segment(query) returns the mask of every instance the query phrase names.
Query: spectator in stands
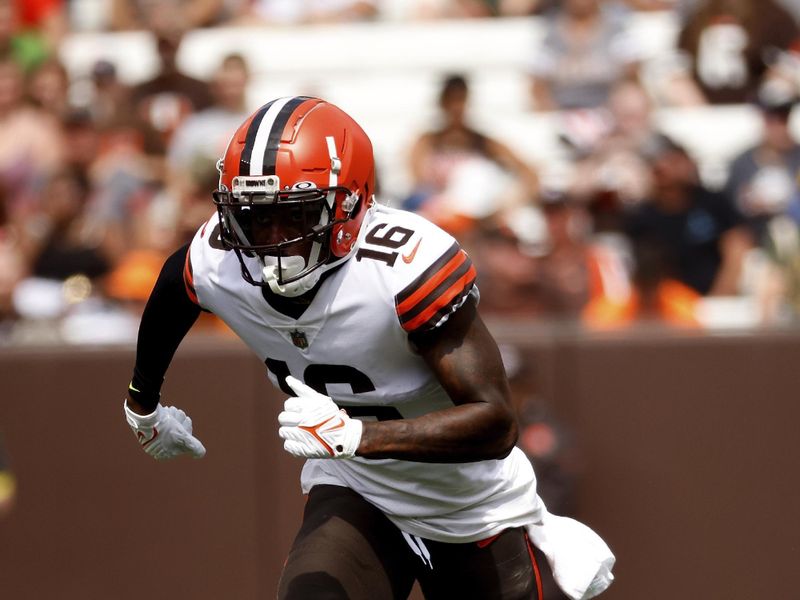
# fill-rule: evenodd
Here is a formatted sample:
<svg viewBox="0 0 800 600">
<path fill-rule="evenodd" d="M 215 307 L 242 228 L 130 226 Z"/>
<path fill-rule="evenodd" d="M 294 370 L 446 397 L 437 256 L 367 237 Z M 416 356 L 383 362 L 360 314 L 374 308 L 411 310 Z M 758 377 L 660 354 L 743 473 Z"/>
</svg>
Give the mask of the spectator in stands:
<svg viewBox="0 0 800 600">
<path fill-rule="evenodd" d="M 456 19 L 491 17 L 494 13 L 494 2 L 490 0 L 410 0 L 404 3 L 404 9 L 403 18 L 410 20 Z"/>
<path fill-rule="evenodd" d="M 360 21 L 373 19 L 377 16 L 378 12 L 375 0 L 308 0 L 304 2 L 299 2 L 295 0 L 253 0 L 253 3 L 244 3 L 238 20 L 246 24 L 261 23 L 279 25 L 295 25 L 313 23 L 326 23 Z"/>
<path fill-rule="evenodd" d="M 661 247 L 667 254 L 663 259 L 663 271 L 670 273 L 674 278 L 702 295 L 737 295 L 744 256 L 752 246 L 751 236 L 744 225 L 742 217 L 723 193 L 711 191 L 700 183 L 696 166 L 685 149 L 663 136 L 647 151 L 652 167 L 653 187 L 646 200 L 627 217 L 626 229 L 635 245 L 647 244 L 651 247 Z"/>
<path fill-rule="evenodd" d="M 191 170 L 198 160 L 208 163 L 211 171 L 216 172 L 215 163 L 218 158 L 223 155 L 232 129 L 235 129 L 247 113 L 247 88 L 249 81 L 249 69 L 243 57 L 238 54 L 231 54 L 224 57 L 212 77 L 211 84 L 213 103 L 210 107 L 197 112 L 187 118 L 176 131 L 170 143 L 168 151 L 168 160 L 173 173 L 185 173 Z"/>
<path fill-rule="evenodd" d="M 726 191 L 737 207 L 745 216 L 756 241 L 760 243 L 765 234 L 768 222 L 774 217 L 785 212 L 798 192 L 797 176 L 800 171 L 800 146 L 793 137 L 789 125 L 789 119 L 796 100 L 793 90 L 771 92 L 770 88 L 764 88 L 759 96 L 758 105 L 763 123 L 763 134 L 758 143 L 741 154 L 732 162 L 726 187 Z"/>
<path fill-rule="evenodd" d="M 62 122 L 65 144 L 69 151 L 65 157 L 65 165 L 88 180 L 91 179 L 94 166 L 103 151 L 100 131 L 92 119 L 91 113 L 86 109 L 72 109 L 63 117 Z M 93 188 L 97 182 L 90 181 Z"/>
<path fill-rule="evenodd" d="M 0 57 L 0 183 L 9 193 L 7 208 L 9 222 L 18 223 L 35 209 L 34 195 L 37 187 L 44 176 L 61 165 L 65 154 L 61 130 L 58 122 L 51 116 L 25 102 L 24 93 L 24 81 L 20 66 L 11 56 Z"/>
<path fill-rule="evenodd" d="M 624 231 L 625 217 L 649 191 L 651 183 L 650 167 L 641 154 L 657 136 L 652 115 L 652 108 L 649 96 L 638 82 L 625 80 L 614 85 L 602 116 L 604 126 L 596 131 L 593 137 L 584 136 L 584 144 L 573 144 L 574 169 L 568 189 L 569 195 L 586 207 L 592 229 L 587 254 L 591 307 L 617 306 L 627 301 L 633 293 L 632 274 L 633 260 L 630 242 Z M 592 307 L 592 314 L 598 312 Z"/>
<path fill-rule="evenodd" d="M 487 314 L 494 314 L 506 316 L 540 316 L 543 312 L 537 297 L 539 282 L 537 278 L 537 270 L 538 256 L 524 250 L 523 245 L 512 230 L 504 224 L 493 221 L 486 221 L 473 228 L 468 234 L 461 235 L 462 246 L 470 255 L 479 273 L 478 281 L 481 292 L 481 308 Z"/>
<path fill-rule="evenodd" d="M 497 11 L 499 16 L 509 17 L 524 16 L 536 14 L 542 10 L 542 4 L 548 3 L 541 0 L 498 0 L 497 5 Z"/>
<path fill-rule="evenodd" d="M 188 117 L 176 131 L 170 143 L 167 158 L 171 175 L 167 183 L 168 193 L 181 207 L 177 212 L 185 221 L 178 224 L 178 238 L 182 239 L 184 235 L 192 236 L 199 225 L 208 218 L 208 190 L 215 187 L 214 181 L 218 176 L 216 162 L 224 153 L 231 133 L 248 116 L 247 91 L 249 80 L 249 68 L 244 58 L 238 54 L 231 54 L 224 57 L 212 78 L 211 87 L 214 99 L 213 105 Z M 203 200 L 199 203 L 192 201 L 198 197 Z"/>
<path fill-rule="evenodd" d="M 132 108 L 131 89 L 119 80 L 116 65 L 108 60 L 100 59 L 91 68 L 92 94 L 87 106 L 93 121 L 99 128 L 103 130 L 131 123 L 134 117 Z"/>
<path fill-rule="evenodd" d="M 105 239 L 104 249 L 107 256 L 114 262 L 131 247 L 137 245 L 146 228 L 144 221 L 155 187 L 150 169 L 150 163 L 135 132 L 131 132 L 121 127 L 99 127 L 92 119 L 91 113 L 85 109 L 74 109 L 64 120 L 64 135 L 69 152 L 66 159 L 66 167 L 88 182 L 91 188 L 89 227 Z"/>
<path fill-rule="evenodd" d="M 410 169 L 413 180 L 413 191 L 403 204 L 406 209 L 418 211 L 457 234 L 476 219 L 482 219 L 505 207 L 517 204 L 524 204 L 536 198 L 538 191 L 538 179 L 535 171 L 510 148 L 501 142 L 480 132 L 470 125 L 467 119 L 469 92 L 467 80 L 462 75 L 452 75 L 445 78 L 439 96 L 439 104 L 444 122 L 441 127 L 424 133 L 414 142 L 410 154 Z"/>
<path fill-rule="evenodd" d="M 615 290 L 610 287 L 603 287 L 604 282 L 599 279 L 610 275 L 600 271 L 605 265 L 598 261 L 593 266 L 592 278 L 593 290 L 592 297 L 582 311 L 582 321 L 588 327 L 594 329 L 613 329 L 645 322 L 685 328 L 696 328 L 700 326 L 696 311 L 701 295 L 695 290 L 678 280 L 674 261 L 670 259 L 671 251 L 660 239 L 646 238 L 636 243 L 633 249 L 634 266 L 630 283 Z"/>
<path fill-rule="evenodd" d="M 215 25 L 229 18 L 230 14 L 226 0 L 110 0 L 110 27 L 114 30 L 130 30 L 153 29 L 154 13 L 166 9 L 172 14 L 171 19 L 187 29 L 193 29 Z"/>
<path fill-rule="evenodd" d="M 500 16 L 520 16 L 546 13 L 556 7 L 557 7 L 561 0 L 496 0 L 497 11 Z M 685 0 L 618 0 L 618 3 L 626 5 L 634 10 L 641 11 L 656 11 L 673 10 Z"/>
<path fill-rule="evenodd" d="M 677 46 L 684 54 L 692 79 L 708 102 L 712 104 L 741 103 L 752 101 L 762 80 L 768 75 L 770 66 L 778 51 L 788 49 L 800 40 L 800 33 L 794 18 L 787 10 L 773 0 L 701 0 L 687 15 L 678 37 Z"/>
<path fill-rule="evenodd" d="M 542 194 L 541 207 L 522 207 L 480 222 L 467 234 L 462 236 L 463 245 L 473 259 L 479 274 L 483 309 L 489 313 L 520 316 L 546 316 L 550 318 L 572 319 L 577 317 L 588 298 L 588 224 L 585 208 L 562 193 L 549 192 Z"/>
<path fill-rule="evenodd" d="M 543 253 L 538 257 L 536 273 L 538 302 L 544 314 L 553 317 L 575 319 L 589 298 L 589 290 L 590 231 L 588 217 L 585 208 L 567 194 L 550 193 L 543 195 L 542 207 L 546 225 L 546 239 L 542 247 Z"/>
<path fill-rule="evenodd" d="M 80 173 L 65 169 L 52 174 L 41 194 L 41 212 L 34 227 L 28 228 L 23 247 L 30 262 L 32 276 L 46 279 L 63 280 L 78 274 L 94 279 L 106 274 L 110 268 L 110 262 L 104 251 L 102 232 L 95 231 L 90 227 L 85 209 L 90 191 L 88 182 Z"/>
<path fill-rule="evenodd" d="M 81 169 L 88 175 L 94 192 L 92 196 L 92 212 L 98 226 L 114 233 L 108 237 L 117 242 L 113 246 L 113 256 L 118 259 L 130 249 L 142 245 L 142 237 L 148 237 L 147 221 L 152 199 L 164 185 L 162 175 L 165 147 L 164 136 L 148 123 L 143 121 L 132 108 L 131 89 L 118 80 L 115 66 L 109 61 L 99 60 L 92 69 L 94 92 L 86 111 L 76 111 L 67 129 L 71 147 L 78 149 L 72 152 L 70 163 Z"/>
<path fill-rule="evenodd" d="M 576 109 L 595 108 L 605 104 L 612 86 L 620 80 L 637 76 L 638 60 L 635 48 L 625 31 L 625 12 L 619 10 L 619 6 L 606 4 L 599 0 L 565 0 L 559 6 L 545 16 L 545 36 L 541 46 L 531 58 L 529 69 L 534 107 L 538 110 Z"/>
<path fill-rule="evenodd" d="M 601 131 L 590 146 L 575 149 L 580 153 L 576 156 L 575 174 L 572 178 L 571 194 L 586 204 L 603 203 L 621 204 L 615 210 L 631 205 L 642 198 L 649 186 L 649 167 L 642 157 L 642 150 L 650 144 L 657 135 L 652 114 L 652 106 L 648 94 L 638 82 L 626 80 L 613 85 L 607 104 L 607 129 Z"/>
<path fill-rule="evenodd" d="M 163 155 L 170 136 L 185 118 L 192 113 L 210 107 L 213 101 L 208 84 L 183 73 L 179 68 L 176 59 L 185 30 L 171 22 L 165 16 L 154 21 L 157 26 L 153 33 L 160 61 L 160 71 L 151 79 L 135 86 L 132 91 L 132 103 L 138 117 L 160 134 L 162 138 L 162 147 L 150 149 L 151 154 Z"/>
<path fill-rule="evenodd" d="M 69 101 L 69 89 L 70 83 L 69 76 L 65 67 L 60 61 L 54 58 L 49 58 L 36 67 L 31 73 L 28 79 L 28 94 L 33 104 L 59 120 L 63 119 L 68 113 L 70 108 Z"/>
<path fill-rule="evenodd" d="M 759 261 L 756 265 L 758 270 L 752 278 L 754 291 L 753 296 L 757 299 L 763 323 L 789 322 L 800 323 L 800 198 L 795 198 L 786 214 L 773 217 L 766 225 L 760 241 L 763 249 L 763 254 L 757 253 L 756 256 L 765 257 L 767 261 Z"/>
</svg>

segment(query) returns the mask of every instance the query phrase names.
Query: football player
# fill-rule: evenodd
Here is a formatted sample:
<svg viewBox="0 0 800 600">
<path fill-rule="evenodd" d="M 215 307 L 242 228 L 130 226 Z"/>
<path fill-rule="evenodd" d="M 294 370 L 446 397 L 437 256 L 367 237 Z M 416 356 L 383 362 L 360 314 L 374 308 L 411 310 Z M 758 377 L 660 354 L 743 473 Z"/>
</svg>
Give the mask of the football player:
<svg viewBox="0 0 800 600">
<path fill-rule="evenodd" d="M 278 592 L 279 599 L 406 599 L 416 579 L 427 598 L 527 599 L 541 597 L 541 575 L 551 573 L 571 598 L 590 598 L 610 584 L 613 556 L 599 537 L 580 523 L 549 515 L 537 493 L 532 464 L 516 446 L 517 426 L 499 350 L 479 315 L 475 268 L 456 240 L 421 217 L 376 204 L 374 158 L 370 139 L 354 120 L 334 105 L 313 97 L 287 97 L 263 105 L 237 129 L 219 163 L 219 187 L 213 194 L 216 211 L 190 242 L 167 260 L 142 316 L 133 378 L 123 411 L 144 450 L 158 460 L 186 454 L 201 458 L 206 450 L 192 434 L 192 422 L 182 410 L 160 404 L 160 387 L 174 352 L 202 310 L 211 311 L 229 325 L 266 364 L 271 381 L 288 395 L 277 427 L 287 453 L 306 459 L 300 485 L 308 496 L 302 525 L 285 565 Z M 548 561 L 535 559 L 541 549 Z"/>
</svg>

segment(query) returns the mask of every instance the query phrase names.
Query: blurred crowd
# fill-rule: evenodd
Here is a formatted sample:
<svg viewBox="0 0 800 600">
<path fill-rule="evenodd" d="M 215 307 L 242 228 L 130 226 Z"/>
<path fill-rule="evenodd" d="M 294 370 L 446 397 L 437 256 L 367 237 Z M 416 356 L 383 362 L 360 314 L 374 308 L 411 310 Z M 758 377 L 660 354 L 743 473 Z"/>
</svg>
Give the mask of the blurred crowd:
<svg viewBox="0 0 800 600">
<path fill-rule="evenodd" d="M 508 138 L 501 140 L 470 122 L 470 80 L 464 73 L 441 73 L 437 126 L 421 133 L 407 150 L 408 190 L 382 189 L 384 201 L 423 214 L 459 238 L 478 266 L 485 313 L 577 322 L 592 328 L 616 328 L 647 321 L 694 329 L 712 324 L 723 314 L 748 325 L 790 324 L 800 315 L 800 147 L 793 136 L 790 118 L 800 92 L 800 4 L 784 0 L 81 0 L 0 0 L 0 344 L 53 339 L 79 342 L 129 340 L 135 335 L 139 314 L 166 255 L 187 241 L 212 212 L 210 194 L 217 182 L 215 164 L 232 132 L 253 108 L 246 101 L 252 70 L 245 57 L 234 52 L 221 57 L 209 80 L 199 80 L 181 71 L 176 58 L 183 36 L 195 28 L 251 26 L 303 27 L 307 24 L 387 20 L 486 19 L 531 16 L 544 25 L 544 38 L 524 73 L 530 83 L 530 110 L 561 114 L 559 142 L 571 165 L 568 176 L 548 182 Z M 759 141 L 728 164 L 723 182 L 704 179 L 691 150 L 659 129 L 655 113 L 659 109 L 750 104 L 763 121 Z M 87 87 L 77 96 L 59 49 L 70 35 L 86 31 L 148 31 L 155 42 L 160 63 L 153 78 L 128 85 L 118 74 L 119 65 L 98 56 Z M 680 24 L 673 54 L 644 66 L 625 24 L 637 11 L 671 11 Z"/>
</svg>

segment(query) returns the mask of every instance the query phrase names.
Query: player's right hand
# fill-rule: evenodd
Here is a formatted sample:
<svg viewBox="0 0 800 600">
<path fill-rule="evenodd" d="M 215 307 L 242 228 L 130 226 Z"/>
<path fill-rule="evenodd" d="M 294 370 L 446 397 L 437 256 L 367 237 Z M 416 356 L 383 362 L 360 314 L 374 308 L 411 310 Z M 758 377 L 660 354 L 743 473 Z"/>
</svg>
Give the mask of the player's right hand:
<svg viewBox="0 0 800 600">
<path fill-rule="evenodd" d="M 284 449 L 293 456 L 308 458 L 350 458 L 355 455 L 362 437 L 363 423 L 349 417 L 345 411 L 340 409 L 330 397 L 320 393 L 293 377 L 288 375 L 285 381 L 297 396 L 286 399 L 284 409 L 278 416 L 280 426 L 279 435 L 284 441 Z"/>
<path fill-rule="evenodd" d="M 175 407 L 158 405 L 155 411 L 147 415 L 139 415 L 128 408 L 126 400 L 124 404 L 124 410 L 127 421 L 145 452 L 157 460 L 166 460 L 186 454 L 198 458 L 204 457 L 206 451 L 202 443 L 192 435 L 192 421 L 183 411 Z"/>
</svg>

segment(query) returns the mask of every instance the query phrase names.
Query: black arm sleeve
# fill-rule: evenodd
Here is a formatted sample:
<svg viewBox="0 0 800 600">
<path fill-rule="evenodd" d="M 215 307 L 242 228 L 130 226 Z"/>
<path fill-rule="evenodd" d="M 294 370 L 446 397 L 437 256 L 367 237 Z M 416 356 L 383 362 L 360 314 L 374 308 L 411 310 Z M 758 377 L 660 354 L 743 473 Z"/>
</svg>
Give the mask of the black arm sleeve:
<svg viewBox="0 0 800 600">
<path fill-rule="evenodd" d="M 160 398 L 160 390 L 167 370 L 177 348 L 200 314 L 201 308 L 190 299 L 184 284 L 183 271 L 188 251 L 188 244 L 178 250 L 166 260 L 144 310 L 139 329 L 134 371 L 129 392 L 132 398 L 149 410 L 155 410 Z"/>
</svg>

